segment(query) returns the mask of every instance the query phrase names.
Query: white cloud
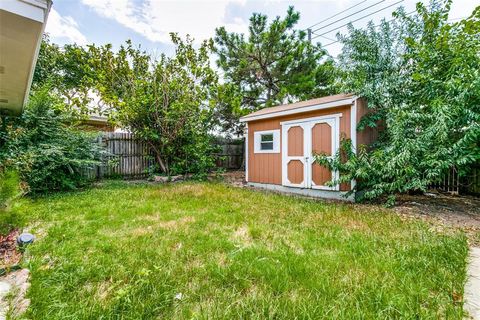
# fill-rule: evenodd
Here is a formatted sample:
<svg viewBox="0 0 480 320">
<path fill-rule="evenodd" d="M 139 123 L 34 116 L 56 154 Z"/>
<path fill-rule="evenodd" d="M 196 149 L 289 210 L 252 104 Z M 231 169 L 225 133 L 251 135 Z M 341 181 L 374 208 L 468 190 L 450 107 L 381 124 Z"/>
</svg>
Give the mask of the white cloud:
<svg viewBox="0 0 480 320">
<path fill-rule="evenodd" d="M 230 23 L 225 23 L 225 8 L 230 2 L 242 3 L 242 0 L 198 2 L 154 0 L 147 0 L 141 4 L 136 3 L 132 0 L 82 0 L 83 3 L 92 9 L 101 16 L 114 20 L 124 26 L 142 35 L 151 41 L 158 42 L 169 43 L 170 39 L 169 32 L 177 32 L 182 36 L 188 34 L 195 38 L 197 42 L 214 36 L 214 28 L 224 25 L 231 31 L 246 31 L 247 27 L 246 23 L 240 20 L 236 20 Z"/>
<path fill-rule="evenodd" d="M 78 30 L 78 25 L 74 19 L 70 16 L 62 17 L 56 10 L 52 8 L 49 15 L 46 28 L 46 32 L 49 33 L 52 38 L 56 42 L 69 42 L 76 43 L 80 45 L 83 45 L 87 43 L 87 38 Z"/>
</svg>

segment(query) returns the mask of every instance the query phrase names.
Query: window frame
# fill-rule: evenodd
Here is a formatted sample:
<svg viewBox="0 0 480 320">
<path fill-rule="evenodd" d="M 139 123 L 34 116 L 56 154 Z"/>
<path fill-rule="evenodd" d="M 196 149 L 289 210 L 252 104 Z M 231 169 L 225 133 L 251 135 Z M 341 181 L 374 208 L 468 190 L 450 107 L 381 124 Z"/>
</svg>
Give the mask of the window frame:
<svg viewBox="0 0 480 320">
<path fill-rule="evenodd" d="M 263 131 L 255 131 L 254 134 L 254 153 L 280 153 L 280 130 L 267 130 Z M 262 144 L 266 144 L 264 143 L 271 143 L 273 148 L 269 149 L 262 149 Z M 269 141 L 262 141 L 262 137 L 267 135 L 271 135 L 273 140 Z"/>
<path fill-rule="evenodd" d="M 274 150 L 274 134 L 272 133 L 264 133 L 260 134 L 260 150 L 263 151 L 270 151 Z M 265 145 L 272 146 L 269 148 L 264 148 Z M 269 139 L 268 140 L 264 140 L 264 136 L 265 138 L 267 135 Z"/>
</svg>

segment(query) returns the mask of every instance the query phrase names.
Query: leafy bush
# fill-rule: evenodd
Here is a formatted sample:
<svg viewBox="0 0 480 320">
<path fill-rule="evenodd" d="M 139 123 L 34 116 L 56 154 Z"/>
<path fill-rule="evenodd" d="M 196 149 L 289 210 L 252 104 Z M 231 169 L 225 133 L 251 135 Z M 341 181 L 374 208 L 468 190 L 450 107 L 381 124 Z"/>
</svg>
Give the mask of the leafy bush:
<svg viewBox="0 0 480 320">
<path fill-rule="evenodd" d="M 441 179 L 446 170 L 454 166 L 461 169 L 460 174 L 465 174 L 469 166 L 480 161 L 480 48 L 480 6 L 475 10 L 470 17 L 455 23 L 447 22 L 451 1 L 433 1 L 428 8 L 419 2 L 416 15 L 408 15 L 402 10 L 395 13 L 396 20 L 389 22 L 383 21 L 378 27 L 370 23 L 366 29 L 355 29 L 350 26 L 349 35 L 340 37 L 344 47 L 339 59 L 343 90 L 366 97 L 371 111 L 358 125 L 360 130 L 367 126 L 374 127 L 381 123 L 383 130 L 373 152 L 360 151 L 341 164 L 338 157 L 330 164 L 344 171 L 344 178 L 354 178 L 363 182 L 356 187 L 364 192 L 365 199 L 414 190 L 425 190 L 429 184 Z M 326 159 L 318 159 L 325 164 Z"/>
<path fill-rule="evenodd" d="M 33 93 L 22 115 L 18 117 L 2 117 L 0 125 L 0 165 L 5 168 L 11 168 L 18 172 L 21 180 L 27 184 L 30 192 L 36 193 L 57 190 L 71 190 L 87 184 L 87 179 L 81 174 L 83 170 L 97 163 L 102 151 L 99 145 L 94 142 L 94 136 L 90 133 L 79 131 L 76 126 L 78 119 L 74 117 L 72 112 L 65 108 L 63 102 L 55 96 L 49 93 L 48 87 Z"/>
</svg>

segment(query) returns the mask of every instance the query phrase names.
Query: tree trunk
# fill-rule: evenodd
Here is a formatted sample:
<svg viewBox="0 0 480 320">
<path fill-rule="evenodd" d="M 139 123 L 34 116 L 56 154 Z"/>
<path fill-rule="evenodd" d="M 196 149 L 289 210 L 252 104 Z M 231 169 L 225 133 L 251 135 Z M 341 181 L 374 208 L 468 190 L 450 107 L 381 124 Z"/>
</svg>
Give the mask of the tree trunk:
<svg viewBox="0 0 480 320">
<path fill-rule="evenodd" d="M 169 174 L 168 169 L 168 167 L 165 162 L 162 158 L 161 153 L 158 149 L 151 141 L 147 141 L 153 151 L 154 152 L 156 161 L 159 166 L 161 171 L 166 174 L 168 175 Z"/>
</svg>

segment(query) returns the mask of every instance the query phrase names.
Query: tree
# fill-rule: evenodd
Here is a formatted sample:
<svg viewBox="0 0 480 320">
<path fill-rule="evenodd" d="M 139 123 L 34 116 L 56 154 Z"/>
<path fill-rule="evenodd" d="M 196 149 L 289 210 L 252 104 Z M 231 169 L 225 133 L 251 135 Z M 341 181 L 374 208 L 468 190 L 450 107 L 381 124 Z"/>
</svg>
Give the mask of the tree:
<svg viewBox="0 0 480 320">
<path fill-rule="evenodd" d="M 424 191 L 429 184 L 442 178 L 444 173 L 453 166 L 459 169 L 461 175 L 467 173 L 470 165 L 480 162 L 480 37 L 480 7 L 476 8 L 470 17 L 455 23 L 447 22 L 451 1 L 433 1 L 428 8 L 421 3 L 417 4 L 417 13 L 411 17 L 400 10 L 395 13 L 396 20 L 391 22 L 383 21 L 378 29 L 371 23 L 366 30 L 358 30 L 350 26 L 349 34 L 340 38 L 344 46 L 338 62 L 344 90 L 366 97 L 371 111 L 358 125 L 360 130 L 367 126 L 375 127 L 380 124 L 383 128 L 382 135 L 373 152 L 360 151 L 357 155 L 352 153 L 346 163 L 339 162 L 340 154 L 329 164 L 343 172 L 343 180 L 358 179 L 357 189 L 365 191 L 364 196 L 370 198 L 415 190 Z M 324 165 L 326 159 L 319 159 Z"/>
<path fill-rule="evenodd" d="M 35 70 L 32 83 L 32 89 L 34 90 L 49 86 L 57 95 L 61 97 L 66 105 L 73 111 L 86 115 L 93 112 L 100 112 L 100 106 L 93 107 L 92 103 L 92 94 L 95 90 L 95 86 L 97 82 L 97 72 L 92 67 L 91 59 L 88 49 L 76 44 L 66 44 L 62 48 L 50 41 L 47 33 L 43 37 Z"/>
<path fill-rule="evenodd" d="M 222 113 L 224 127 L 229 131 L 237 133 L 242 130 L 235 124 L 239 117 L 250 112 L 282 103 L 322 96 L 332 92 L 333 74 L 333 61 L 327 57 L 326 51 L 321 48 L 320 44 L 312 44 L 307 41 L 305 32 L 294 29 L 300 18 L 300 14 L 290 7 L 285 18 L 276 17 L 269 25 L 266 15 L 254 13 L 250 19 L 249 34 L 247 40 L 244 34 L 230 33 L 223 27 L 216 29 L 215 50 L 218 56 L 217 64 L 223 70 L 226 83 L 224 87 L 219 89 L 222 98 L 228 98 L 232 100 L 219 99 L 225 104 Z"/>
<path fill-rule="evenodd" d="M 211 94 L 217 82 L 217 74 L 210 68 L 209 57 L 212 46 L 212 41 L 204 41 L 198 50 L 194 50 L 192 38 L 182 41 L 176 34 L 170 34 L 177 51 L 173 57 L 162 55 L 156 60 L 132 45 L 129 40 L 117 53 L 113 52 L 110 45 L 99 47 L 90 46 L 91 60 L 98 75 L 98 89 L 104 101 L 110 108 L 112 117 L 123 126 L 148 143 L 154 153 L 156 161 L 161 171 L 167 174 L 186 173 L 204 173 L 214 166 L 214 162 L 210 131 L 214 124 L 213 117 L 213 105 Z"/>
</svg>

